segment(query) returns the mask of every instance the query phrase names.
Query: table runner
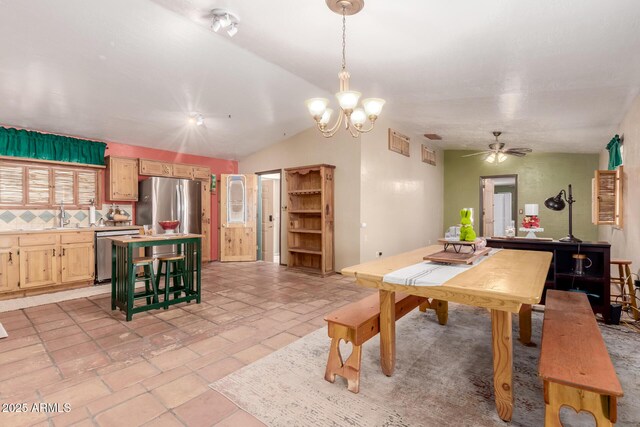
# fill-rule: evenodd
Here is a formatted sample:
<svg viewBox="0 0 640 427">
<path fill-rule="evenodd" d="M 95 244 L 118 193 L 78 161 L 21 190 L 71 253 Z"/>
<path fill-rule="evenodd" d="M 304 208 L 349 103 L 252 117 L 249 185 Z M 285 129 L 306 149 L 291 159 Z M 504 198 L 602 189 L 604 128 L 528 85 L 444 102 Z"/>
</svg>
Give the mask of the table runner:
<svg viewBox="0 0 640 427">
<path fill-rule="evenodd" d="M 397 270 L 387 274 L 383 277 L 383 282 L 393 284 L 419 286 L 439 286 L 456 276 L 478 265 L 488 258 L 502 249 L 492 249 L 487 255 L 482 257 L 472 264 L 447 264 L 425 261 Z"/>
</svg>

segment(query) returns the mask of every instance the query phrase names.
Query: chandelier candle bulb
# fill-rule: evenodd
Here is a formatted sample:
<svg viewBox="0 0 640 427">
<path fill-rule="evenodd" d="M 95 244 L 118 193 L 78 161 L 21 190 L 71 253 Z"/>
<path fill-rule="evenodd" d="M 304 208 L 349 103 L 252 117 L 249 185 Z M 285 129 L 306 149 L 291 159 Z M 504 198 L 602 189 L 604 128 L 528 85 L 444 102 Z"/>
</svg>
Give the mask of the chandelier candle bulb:
<svg viewBox="0 0 640 427">
<path fill-rule="evenodd" d="M 362 108 L 358 108 L 354 109 L 350 117 L 350 119 L 353 125 L 357 128 L 362 127 L 362 125 L 366 122 L 367 116 L 365 112 Z"/>
<path fill-rule="evenodd" d="M 328 108 L 327 108 L 323 114 L 319 122 L 320 125 L 325 126 L 327 125 L 331 118 L 333 111 L 332 109 Z"/>
<path fill-rule="evenodd" d="M 372 120 L 375 120 L 380 114 L 385 103 L 384 99 L 376 98 L 368 98 L 364 99 L 362 103 L 367 116 Z"/>
<path fill-rule="evenodd" d="M 322 118 L 327 108 L 329 100 L 325 98 L 311 98 L 305 102 L 311 116 L 318 121 Z"/>
<path fill-rule="evenodd" d="M 349 110 L 353 110 L 358 104 L 359 99 L 362 93 L 355 91 L 343 91 L 336 94 L 336 98 L 337 98 L 341 108 L 346 111 Z"/>
</svg>

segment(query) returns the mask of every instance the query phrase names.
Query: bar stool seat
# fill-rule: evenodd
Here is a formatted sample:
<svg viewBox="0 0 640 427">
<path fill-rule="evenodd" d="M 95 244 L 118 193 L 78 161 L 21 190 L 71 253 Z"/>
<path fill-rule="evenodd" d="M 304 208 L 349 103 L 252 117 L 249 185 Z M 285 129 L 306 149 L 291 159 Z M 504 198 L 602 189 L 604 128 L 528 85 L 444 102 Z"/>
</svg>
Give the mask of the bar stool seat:
<svg viewBox="0 0 640 427">
<path fill-rule="evenodd" d="M 186 296 L 191 294 L 189 280 L 185 267 L 185 255 L 169 255 L 157 257 L 158 263 L 156 278 L 156 285 L 160 290 L 160 278 L 164 276 L 164 287 L 163 291 L 164 295 L 165 309 L 167 309 L 169 304 L 169 296 L 173 292 L 173 300 L 178 299 L 183 291 Z M 162 270 L 163 266 L 165 267 L 164 274 Z"/>
<path fill-rule="evenodd" d="M 151 257 L 139 257 L 133 259 L 132 264 L 136 267 L 143 267 L 143 275 L 141 276 L 134 275 L 133 283 L 131 284 L 133 287 L 133 298 L 134 300 L 146 298 L 147 305 L 151 305 L 153 303 L 158 303 L 158 290 L 153 269 L 153 265 L 154 259 Z M 145 282 L 145 291 L 135 292 L 135 282 Z"/>
<path fill-rule="evenodd" d="M 621 294 L 623 308 L 626 307 L 632 311 L 632 316 L 634 320 L 640 320 L 640 311 L 638 308 L 638 303 L 636 295 L 636 291 L 631 271 L 632 260 L 616 259 L 612 259 L 610 262 L 611 266 L 618 265 L 618 277 L 611 276 L 611 283 L 619 286 Z"/>
</svg>

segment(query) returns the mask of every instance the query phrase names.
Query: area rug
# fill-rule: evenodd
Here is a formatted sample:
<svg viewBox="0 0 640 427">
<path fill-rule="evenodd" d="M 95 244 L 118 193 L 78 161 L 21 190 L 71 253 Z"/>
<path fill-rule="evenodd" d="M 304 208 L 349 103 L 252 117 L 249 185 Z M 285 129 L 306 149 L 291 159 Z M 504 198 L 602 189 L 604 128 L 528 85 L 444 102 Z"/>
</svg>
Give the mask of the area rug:
<svg viewBox="0 0 640 427">
<path fill-rule="evenodd" d="M 447 326 L 441 326 L 435 321 L 433 312 L 421 313 L 415 310 L 397 323 L 397 361 L 394 376 L 386 377 L 379 368 L 379 338 L 375 338 L 364 344 L 360 394 L 353 394 L 346 389 L 346 383 L 339 377 L 333 385 L 323 379 L 329 343 L 325 327 L 210 385 L 267 425 L 276 427 L 311 426 L 323 427 L 334 426 L 506 426 L 496 414 L 493 392 L 490 318 L 487 310 L 451 304 Z M 640 414 L 640 335 L 620 327 L 611 327 L 602 325 L 601 329 L 625 393 L 619 404 L 618 426 L 637 426 Z M 539 347 L 526 347 L 516 341 L 514 345 L 514 382 L 515 402 L 512 426 L 542 426 L 544 418 L 544 406 L 541 382 L 537 376 Z M 561 416 L 565 426 L 591 426 L 595 423 L 590 415 L 563 408 Z M 533 313 L 533 341 L 539 344 L 543 313 Z M 514 338 L 518 335 L 517 320 L 514 316 Z"/>
</svg>

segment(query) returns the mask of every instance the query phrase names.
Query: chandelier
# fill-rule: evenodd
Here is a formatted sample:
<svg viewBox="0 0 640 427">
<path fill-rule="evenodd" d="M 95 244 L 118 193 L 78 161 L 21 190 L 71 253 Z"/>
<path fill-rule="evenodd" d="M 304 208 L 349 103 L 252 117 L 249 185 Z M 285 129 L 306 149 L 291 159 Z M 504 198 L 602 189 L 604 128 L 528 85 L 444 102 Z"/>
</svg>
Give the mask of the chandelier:
<svg viewBox="0 0 640 427">
<path fill-rule="evenodd" d="M 378 98 L 367 98 L 362 101 L 362 107 L 358 107 L 358 103 L 361 96 L 360 92 L 349 90 L 350 73 L 346 70 L 346 16 L 358 13 L 364 7 L 364 0 L 326 0 L 328 7 L 333 11 L 342 15 L 342 67 L 338 75 L 340 83 L 340 90 L 336 95 L 340 109 L 336 123 L 332 126 L 328 127 L 333 112 L 332 108 L 328 108 L 329 100 L 325 98 L 312 98 L 304 101 L 319 130 L 325 138 L 333 137 L 343 123 L 346 130 L 355 138 L 361 134 L 369 132 L 373 129 L 375 122 L 382 110 L 385 100 Z M 368 129 L 363 128 L 368 118 L 370 125 Z"/>
</svg>

